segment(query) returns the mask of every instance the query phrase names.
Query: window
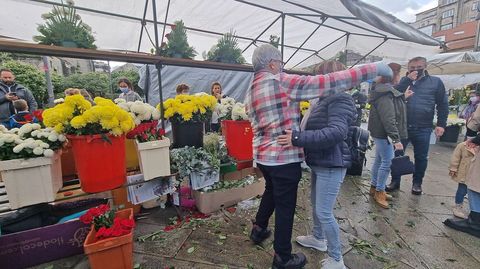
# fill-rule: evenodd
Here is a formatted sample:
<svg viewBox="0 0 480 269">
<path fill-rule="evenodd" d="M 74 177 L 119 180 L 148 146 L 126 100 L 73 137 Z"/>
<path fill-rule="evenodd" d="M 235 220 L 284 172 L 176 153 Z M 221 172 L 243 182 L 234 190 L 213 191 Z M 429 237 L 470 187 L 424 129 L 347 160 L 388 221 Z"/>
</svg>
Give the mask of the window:
<svg viewBox="0 0 480 269">
<path fill-rule="evenodd" d="M 449 9 L 451 10 L 448 10 L 442 13 L 442 18 L 446 18 L 451 17 L 454 15 L 454 9 Z"/>
<path fill-rule="evenodd" d="M 444 5 L 450 4 L 456 2 L 456 0 L 444 0 Z"/>
<path fill-rule="evenodd" d="M 445 30 L 452 29 L 453 27 L 453 23 L 448 23 L 450 24 L 441 25 L 440 30 Z"/>
<path fill-rule="evenodd" d="M 472 5 L 472 10 L 477 10 L 478 4 L 478 2 L 474 2 Z"/>
</svg>

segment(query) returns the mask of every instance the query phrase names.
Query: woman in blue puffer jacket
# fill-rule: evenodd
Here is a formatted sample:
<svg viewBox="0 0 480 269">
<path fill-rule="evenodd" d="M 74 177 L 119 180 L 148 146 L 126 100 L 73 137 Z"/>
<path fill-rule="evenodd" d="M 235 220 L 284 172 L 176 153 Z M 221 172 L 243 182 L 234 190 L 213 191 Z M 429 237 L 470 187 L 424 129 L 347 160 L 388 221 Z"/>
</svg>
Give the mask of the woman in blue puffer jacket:
<svg viewBox="0 0 480 269">
<path fill-rule="evenodd" d="M 322 269 L 341 269 L 345 268 L 342 255 L 338 224 L 333 213 L 333 208 L 347 169 L 351 164 L 351 154 L 347 142 L 350 127 L 355 125 L 356 119 L 356 108 L 353 98 L 347 92 L 334 95 L 326 96 L 312 102 L 311 109 L 305 116 L 302 122 L 303 131 L 286 131 L 285 135 L 280 136 L 278 140 L 280 144 L 292 144 L 299 147 L 303 147 L 306 155 L 306 162 L 312 171 L 311 188 L 311 197 L 314 223 L 313 235 L 300 236 L 295 239 L 300 245 L 322 251 L 328 251 L 328 258 L 322 261 Z M 347 69 L 341 63 L 334 61 L 329 61 L 322 64 L 318 73 L 324 74 Z"/>
</svg>

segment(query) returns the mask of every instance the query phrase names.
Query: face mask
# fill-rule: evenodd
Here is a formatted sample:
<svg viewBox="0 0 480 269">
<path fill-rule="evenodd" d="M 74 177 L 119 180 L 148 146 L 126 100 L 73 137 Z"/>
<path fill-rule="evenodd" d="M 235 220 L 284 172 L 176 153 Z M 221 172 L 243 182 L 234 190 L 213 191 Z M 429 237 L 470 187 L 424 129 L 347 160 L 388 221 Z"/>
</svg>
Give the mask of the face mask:
<svg viewBox="0 0 480 269">
<path fill-rule="evenodd" d="M 418 69 L 414 71 L 417 71 L 417 80 L 421 78 L 424 74 L 424 69 Z"/>
<path fill-rule="evenodd" d="M 477 96 L 472 96 L 474 97 L 470 97 L 470 102 L 474 103 L 478 101 L 479 99 L 479 97 Z"/>
<path fill-rule="evenodd" d="M 129 88 L 119 88 L 122 92 L 123 93 L 125 94 L 129 92 Z"/>
</svg>

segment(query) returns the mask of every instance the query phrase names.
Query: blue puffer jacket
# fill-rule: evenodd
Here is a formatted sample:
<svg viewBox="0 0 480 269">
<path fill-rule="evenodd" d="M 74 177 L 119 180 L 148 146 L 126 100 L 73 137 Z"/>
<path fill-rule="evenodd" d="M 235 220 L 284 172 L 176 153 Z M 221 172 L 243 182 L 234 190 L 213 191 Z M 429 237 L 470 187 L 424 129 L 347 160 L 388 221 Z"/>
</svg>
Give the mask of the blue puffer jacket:
<svg viewBox="0 0 480 269">
<path fill-rule="evenodd" d="M 292 141 L 293 145 L 304 148 L 307 165 L 312 166 L 330 168 L 336 167 L 347 168 L 351 166 L 351 154 L 347 142 L 349 134 L 349 127 L 354 125 L 356 117 L 356 110 L 354 101 L 350 95 L 346 93 L 342 93 L 326 97 L 320 98 L 318 103 L 313 107 L 307 122 L 305 131 L 294 131 L 292 134 Z"/>
<path fill-rule="evenodd" d="M 448 96 L 443 83 L 440 78 L 428 75 L 428 71 L 425 71 L 425 76 L 421 78 L 413 84 L 413 81 L 407 77 L 403 77 L 400 82 L 396 87 L 400 92 L 405 92 L 409 85 L 414 93 L 407 101 L 407 120 L 408 128 L 432 128 L 435 111 L 437 111 L 437 126 L 442 127 L 446 126 L 449 111 L 448 104 Z"/>
</svg>

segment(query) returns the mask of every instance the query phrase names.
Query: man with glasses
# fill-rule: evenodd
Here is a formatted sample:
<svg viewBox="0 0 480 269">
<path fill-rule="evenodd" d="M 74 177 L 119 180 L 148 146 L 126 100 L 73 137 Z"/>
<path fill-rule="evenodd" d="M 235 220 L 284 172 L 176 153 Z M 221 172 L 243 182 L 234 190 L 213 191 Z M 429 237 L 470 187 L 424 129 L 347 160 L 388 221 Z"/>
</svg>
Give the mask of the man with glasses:
<svg viewBox="0 0 480 269">
<path fill-rule="evenodd" d="M 401 92 L 412 91 L 412 95 L 407 100 L 407 116 L 408 138 L 409 139 L 402 141 L 405 149 L 410 141 L 414 148 L 415 170 L 411 192 L 415 195 L 421 195 L 423 180 L 428 163 L 428 157 L 430 138 L 435 111 L 437 111 L 437 119 L 435 131 L 435 135 L 439 137 L 443 135 L 446 126 L 448 114 L 448 96 L 443 83 L 440 78 L 429 75 L 426 70 L 427 64 L 426 58 L 422 57 L 415 57 L 408 62 L 408 71 L 407 76 L 403 77 L 397 87 Z M 386 190 L 390 192 L 398 190 L 400 187 L 401 177 L 392 177 L 391 183 L 387 186 Z"/>
<path fill-rule="evenodd" d="M 274 258 L 272 268 L 302 268 L 306 263 L 306 257 L 301 253 L 292 255 L 291 236 L 297 197 L 298 184 L 301 178 L 301 164 L 304 160 L 304 154 L 302 148 L 291 146 L 283 146 L 277 143 L 277 137 L 292 130 L 300 130 L 300 112 L 299 101 L 307 100 L 341 92 L 351 88 L 366 80 L 374 78 L 378 75 L 383 76 L 392 76 L 392 70 L 384 63 L 375 63 L 325 75 L 309 76 L 304 76 L 288 74 L 282 72 L 283 63 L 280 51 L 271 45 L 266 44 L 256 48 L 253 54 L 252 61 L 255 74 L 246 98 L 246 108 L 254 133 L 253 145 L 254 149 L 254 158 L 264 176 L 266 185 L 259 209 L 256 216 L 250 237 L 254 243 L 260 244 L 272 234 L 267 225 L 271 216 L 275 210 Z"/>
</svg>

